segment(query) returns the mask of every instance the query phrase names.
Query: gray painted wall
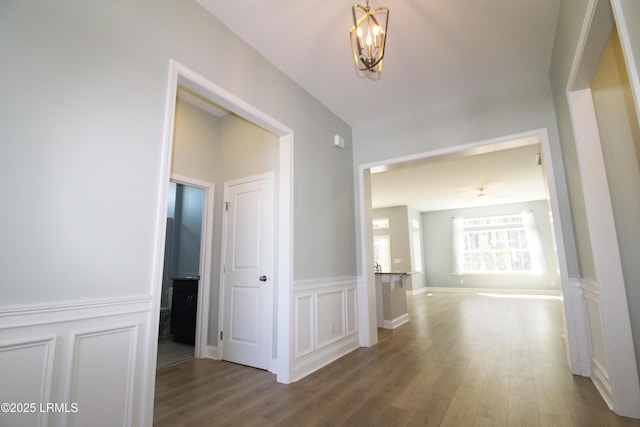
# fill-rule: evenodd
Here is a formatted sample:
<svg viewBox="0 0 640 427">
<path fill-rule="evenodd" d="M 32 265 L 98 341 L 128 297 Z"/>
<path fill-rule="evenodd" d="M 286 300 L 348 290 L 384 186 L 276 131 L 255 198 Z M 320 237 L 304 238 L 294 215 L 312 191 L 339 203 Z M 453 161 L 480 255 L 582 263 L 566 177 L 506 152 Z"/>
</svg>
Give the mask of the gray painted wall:
<svg viewBox="0 0 640 427">
<path fill-rule="evenodd" d="M 0 283 L 12 285 L 3 287 L 2 306 L 46 303 L 150 294 L 159 284 L 151 282 L 156 239 L 156 214 L 160 206 L 160 173 L 169 63 L 173 58 L 294 130 L 294 247 L 293 278 L 298 279 L 354 275 L 356 273 L 351 128 L 194 2 L 177 0 L 88 2 L 79 0 L 48 2 L 5 0 L 0 3 L 0 50 L 3 56 L 0 109 L 0 127 L 3 131 L 0 176 L 7 185 L 0 224 Z M 334 133 L 342 135 L 348 144 L 344 151 L 332 146 Z"/>
<path fill-rule="evenodd" d="M 560 286 L 557 259 L 554 249 L 552 232 L 550 225 L 550 215 L 547 201 L 536 201 L 534 202 L 430 212 L 422 212 L 423 234 L 425 253 L 425 273 L 427 286 L 436 287 L 529 290 L 559 290 Z M 468 275 L 453 275 L 453 233 L 452 218 L 460 216 L 467 218 L 516 214 L 526 210 L 533 211 L 546 264 L 547 273 L 539 275 L 492 275 L 488 274 Z"/>
<path fill-rule="evenodd" d="M 556 125 L 556 121 L 548 77 L 542 76 L 536 79 L 526 80 L 513 87 L 487 88 L 483 93 L 470 93 L 467 98 L 442 101 L 434 103 L 425 99 L 425 107 L 412 113 L 389 118 L 354 128 L 354 164 L 358 166 L 406 156 L 425 153 L 439 149 L 452 148 L 462 145 L 544 128 L 548 130 L 559 201 L 559 206 L 563 227 L 563 234 L 569 272 L 574 277 L 578 270 L 570 211 L 566 190 L 562 157 Z"/>
</svg>

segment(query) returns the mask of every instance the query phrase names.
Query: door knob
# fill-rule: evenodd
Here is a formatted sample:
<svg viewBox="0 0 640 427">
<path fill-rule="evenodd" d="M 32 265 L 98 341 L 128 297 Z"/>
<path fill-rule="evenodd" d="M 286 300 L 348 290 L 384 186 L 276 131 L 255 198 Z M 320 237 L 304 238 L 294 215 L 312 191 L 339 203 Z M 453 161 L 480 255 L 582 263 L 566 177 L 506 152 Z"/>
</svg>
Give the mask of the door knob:
<svg viewBox="0 0 640 427">
<path fill-rule="evenodd" d="M 259 280 L 262 282 L 266 282 L 267 280 L 267 276 L 265 275 L 263 275 L 259 277 Z"/>
</svg>

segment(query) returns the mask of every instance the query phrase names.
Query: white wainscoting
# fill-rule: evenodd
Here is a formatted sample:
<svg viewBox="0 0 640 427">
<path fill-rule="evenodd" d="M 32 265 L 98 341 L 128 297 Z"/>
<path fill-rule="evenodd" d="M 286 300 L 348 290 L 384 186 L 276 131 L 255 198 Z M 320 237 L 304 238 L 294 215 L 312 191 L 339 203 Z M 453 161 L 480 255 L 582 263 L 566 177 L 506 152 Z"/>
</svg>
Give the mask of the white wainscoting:
<svg viewBox="0 0 640 427">
<path fill-rule="evenodd" d="M 357 286 L 357 277 L 352 277 L 299 281 L 295 282 L 293 288 L 294 310 L 294 345 L 293 380 L 296 381 L 304 377 L 359 347 L 358 339 Z"/>
<path fill-rule="evenodd" d="M 602 325 L 602 318 L 600 304 L 600 292 L 597 284 L 581 279 L 580 283 L 583 293 L 585 304 L 585 310 L 590 334 L 591 354 L 591 378 L 596 387 L 609 407 L 613 409 L 613 402 L 612 389 L 608 371 L 608 361 L 606 355 L 605 342 Z"/>
<path fill-rule="evenodd" d="M 145 401 L 150 362 L 155 364 L 146 342 L 154 328 L 150 328 L 152 300 L 150 296 L 132 298 L 49 305 L 0 308 L 0 376 L 3 382 L 0 392 L 0 402 L 12 402 L 30 405 L 29 413 L 24 414 L 0 412 L 0 426 L 46 426 L 50 425 L 79 426 L 134 426 L 146 424 Z"/>
</svg>

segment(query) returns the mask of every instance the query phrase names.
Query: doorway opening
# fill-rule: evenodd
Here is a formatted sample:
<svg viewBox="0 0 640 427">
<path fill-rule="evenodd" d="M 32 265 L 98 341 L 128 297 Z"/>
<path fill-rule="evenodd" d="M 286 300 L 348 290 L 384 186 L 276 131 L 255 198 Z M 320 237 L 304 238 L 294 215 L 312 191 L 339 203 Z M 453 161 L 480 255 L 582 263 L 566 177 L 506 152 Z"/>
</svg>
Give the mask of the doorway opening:
<svg viewBox="0 0 640 427">
<path fill-rule="evenodd" d="M 277 246 L 275 250 L 274 299 L 272 310 L 274 323 L 269 340 L 271 347 L 269 352 L 270 362 L 269 370 L 275 373 L 278 382 L 287 383 L 291 381 L 290 365 L 290 302 L 292 269 L 292 201 L 292 193 L 293 131 L 268 115 L 175 61 L 171 60 L 164 137 L 164 152 L 161 176 L 165 178 L 160 183 L 162 206 L 158 211 L 158 242 L 155 255 L 156 264 L 155 273 L 157 287 L 154 291 L 154 311 L 159 313 L 161 304 L 161 284 L 164 247 L 166 236 L 166 202 L 169 192 L 169 179 L 171 168 L 174 139 L 177 97 L 179 88 L 186 90 L 211 103 L 274 135 L 278 146 L 276 151 L 277 161 L 277 200 L 275 225 Z M 219 327 L 210 329 L 203 338 L 202 353 L 198 357 L 218 358 L 219 352 L 215 344 L 220 331 Z M 203 324 L 215 325 L 215 319 L 203 319 Z M 212 303 L 217 304 L 216 296 L 214 291 L 210 296 Z M 215 255 L 209 259 L 217 259 Z M 207 215 L 212 219 L 214 215 Z"/>
<path fill-rule="evenodd" d="M 561 292 L 565 296 L 563 309 L 567 328 L 567 349 L 569 361 L 573 373 L 579 364 L 579 348 L 577 328 L 584 327 L 583 323 L 577 324 L 581 313 L 574 314 L 573 300 L 566 265 L 566 260 L 562 235 L 562 224 L 559 208 L 550 146 L 546 128 L 524 133 L 425 153 L 363 165 L 359 169 L 359 184 L 361 196 L 360 213 L 360 230 L 362 238 L 362 257 L 364 288 L 367 294 L 361 300 L 360 311 L 361 315 L 361 345 L 371 345 L 377 343 L 377 318 L 376 277 L 373 266 L 375 265 L 373 252 L 374 240 L 371 185 L 373 172 L 413 165 L 420 163 L 461 158 L 522 147 L 535 143 L 539 144 L 540 162 L 544 175 L 544 184 L 551 221 L 551 239 L 554 246 Z M 474 196 L 475 200 L 486 197 L 486 189 L 476 189 L 483 197 Z M 393 263 L 396 257 L 392 253 L 391 258 Z M 407 271 L 411 273 L 411 266 L 407 266 Z M 464 276 L 459 276 L 457 280 L 464 280 Z M 427 282 L 426 286 L 438 286 Z M 531 161 L 534 165 L 537 159 L 532 158 Z M 430 256 L 426 252 L 424 260 Z"/>
<path fill-rule="evenodd" d="M 166 236 L 162 285 L 158 341 L 157 368 L 164 367 L 198 357 L 205 357 L 208 326 L 211 267 L 208 261 L 211 255 L 212 218 L 214 190 L 213 184 L 173 174 L 169 186 L 167 209 Z"/>
<path fill-rule="evenodd" d="M 590 243 L 589 259 L 581 264 L 584 276 L 579 279 L 578 289 L 583 300 L 589 346 L 584 368 L 611 409 L 618 414 L 640 419 L 640 385 L 632 329 L 633 286 L 625 286 L 625 277 L 634 277 L 633 270 L 637 264 L 635 253 L 637 230 L 636 221 L 618 213 L 625 211 L 632 212 L 637 203 L 638 150 L 638 113 L 634 106 L 636 99 L 631 89 L 637 83 L 627 71 L 627 64 L 632 64 L 632 55 L 628 55 L 628 25 L 622 13 L 614 14 L 624 9 L 619 1 L 594 0 L 589 2 L 567 84 L 566 91 L 579 171 L 579 179 L 583 192 L 583 211 Z"/>
</svg>

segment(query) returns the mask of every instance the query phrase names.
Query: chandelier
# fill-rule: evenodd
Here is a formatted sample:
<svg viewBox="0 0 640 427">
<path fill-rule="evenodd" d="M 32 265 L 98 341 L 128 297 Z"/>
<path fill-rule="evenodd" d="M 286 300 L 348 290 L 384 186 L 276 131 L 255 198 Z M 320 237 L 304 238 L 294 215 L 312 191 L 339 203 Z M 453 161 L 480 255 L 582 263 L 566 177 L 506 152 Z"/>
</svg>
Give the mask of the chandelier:
<svg viewBox="0 0 640 427">
<path fill-rule="evenodd" d="M 384 55 L 389 12 L 388 8 L 382 7 L 371 10 L 369 4 L 369 0 L 366 0 L 366 6 L 356 4 L 352 6 L 353 22 L 354 24 L 350 31 L 351 44 L 354 60 L 356 67 L 359 71 L 367 71 L 373 73 L 379 73 L 382 69 L 382 62 Z"/>
</svg>

